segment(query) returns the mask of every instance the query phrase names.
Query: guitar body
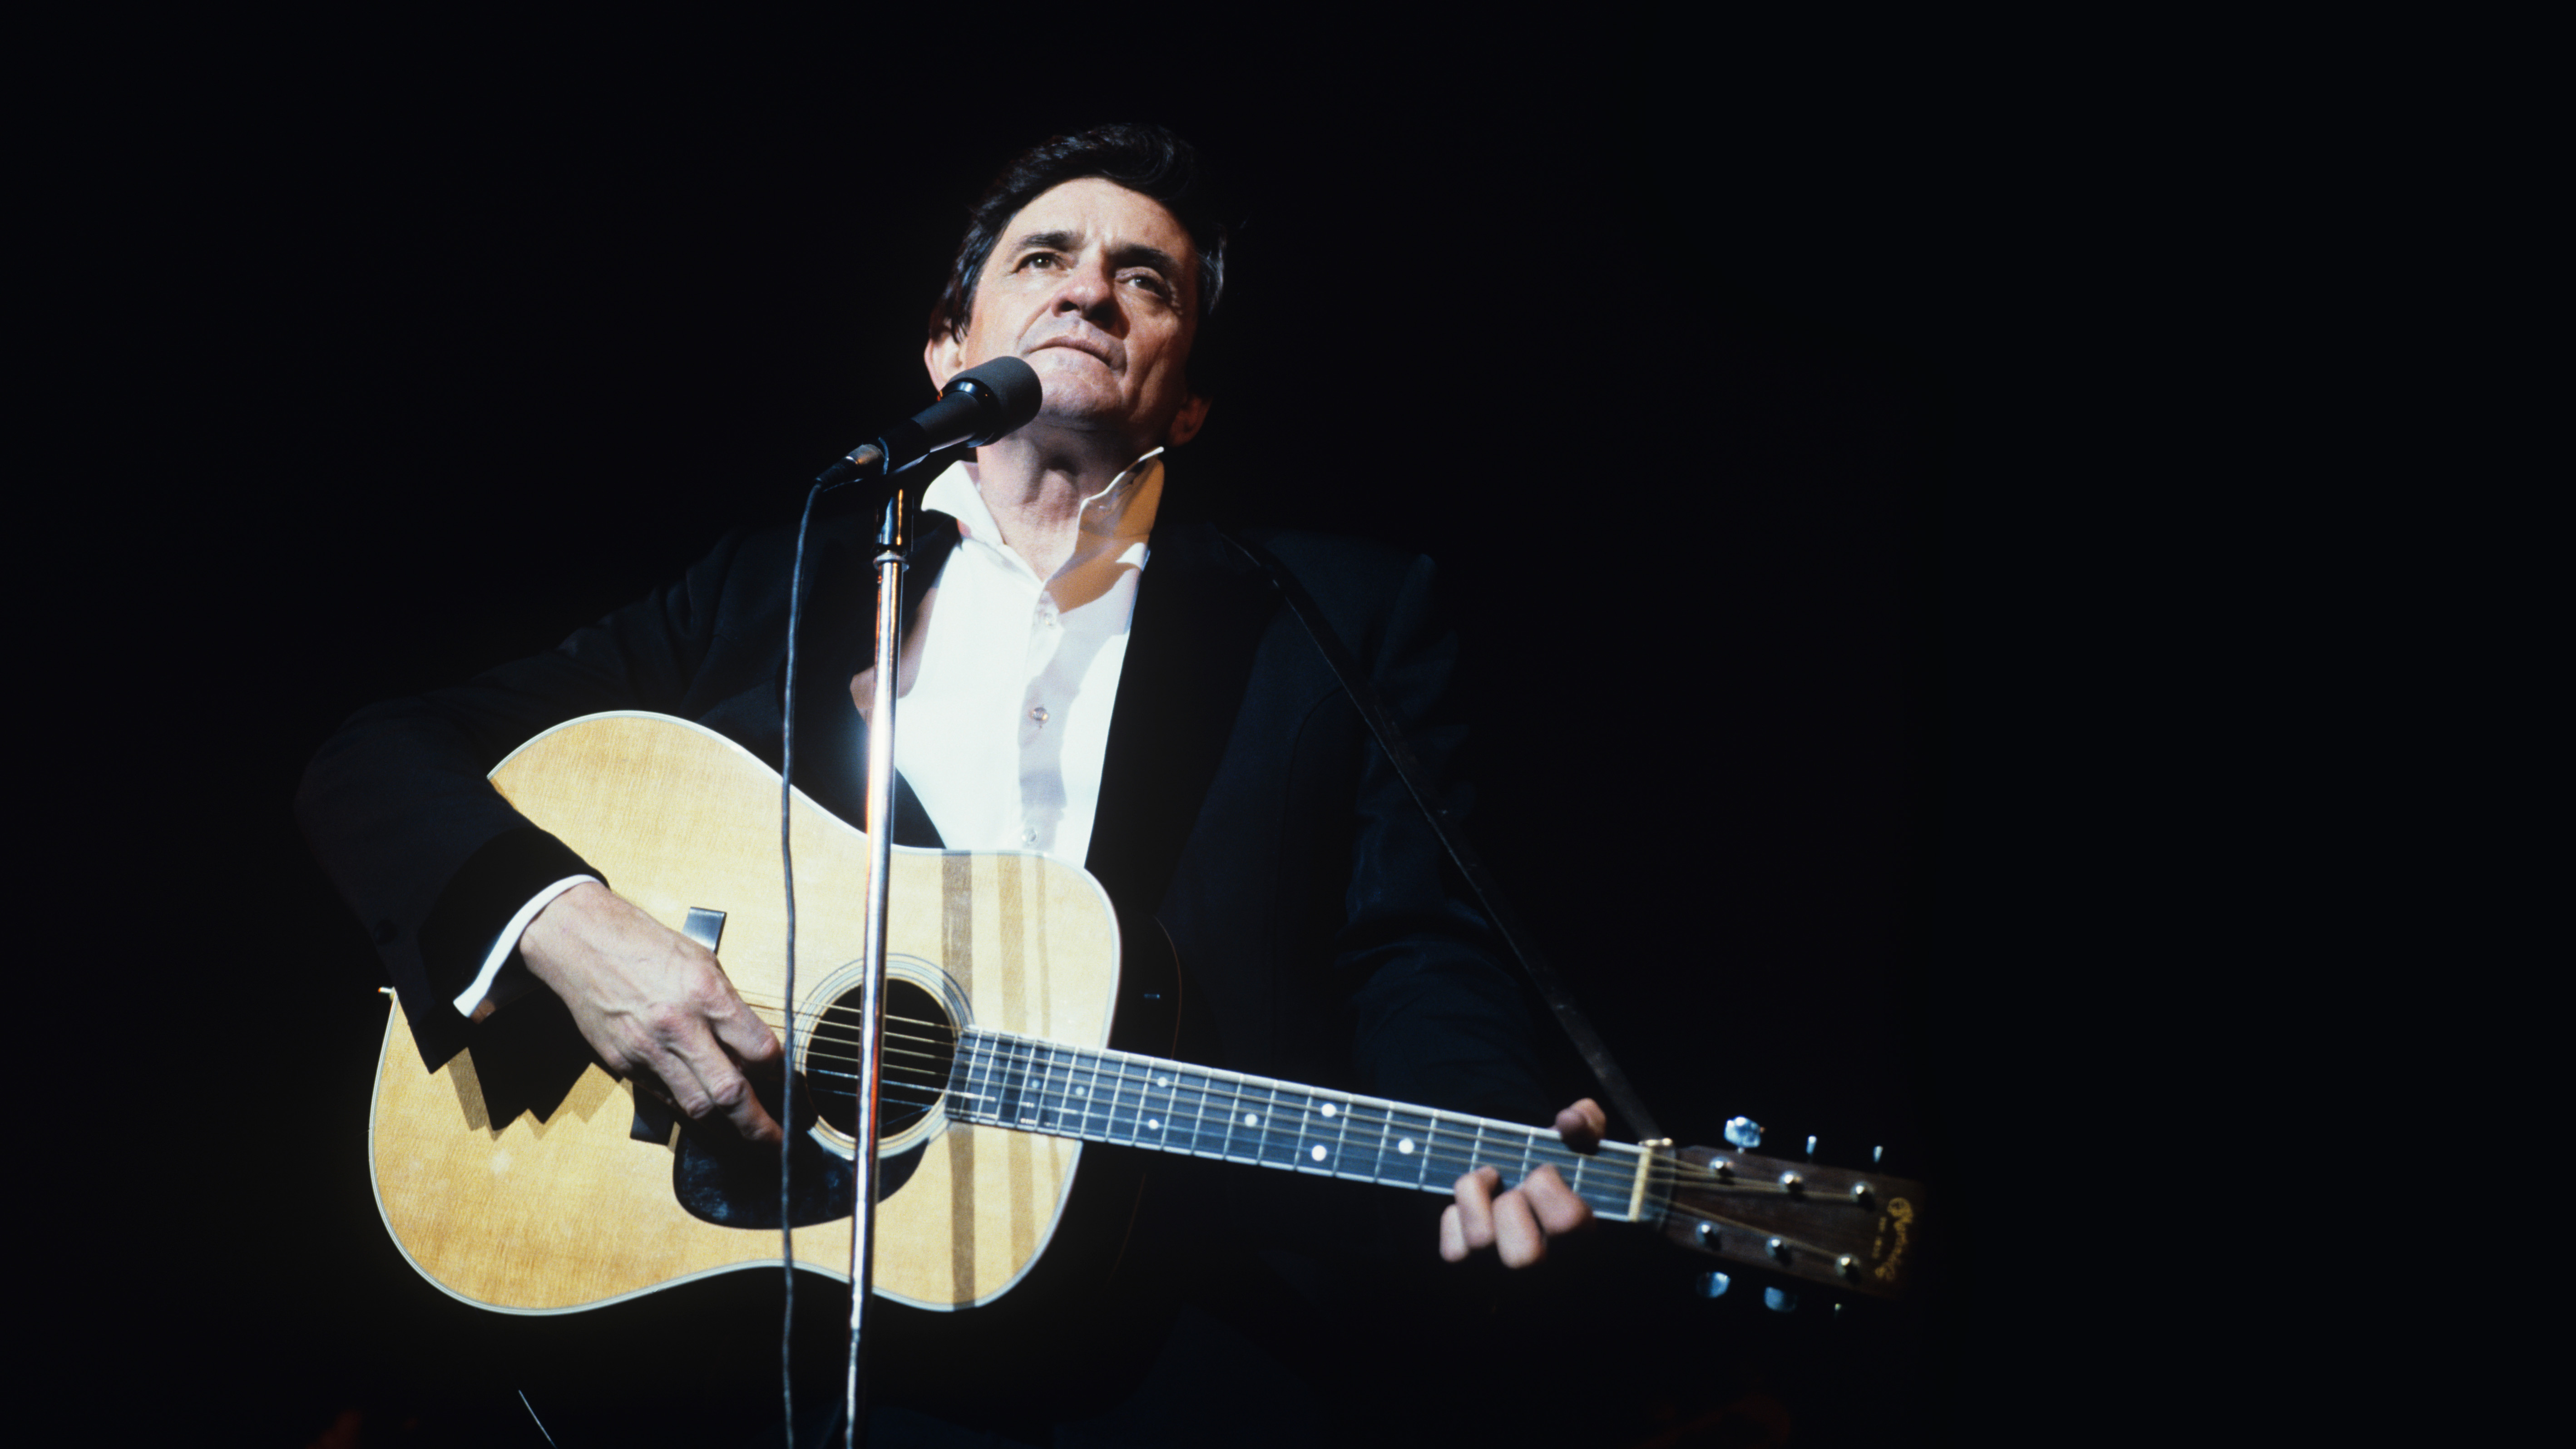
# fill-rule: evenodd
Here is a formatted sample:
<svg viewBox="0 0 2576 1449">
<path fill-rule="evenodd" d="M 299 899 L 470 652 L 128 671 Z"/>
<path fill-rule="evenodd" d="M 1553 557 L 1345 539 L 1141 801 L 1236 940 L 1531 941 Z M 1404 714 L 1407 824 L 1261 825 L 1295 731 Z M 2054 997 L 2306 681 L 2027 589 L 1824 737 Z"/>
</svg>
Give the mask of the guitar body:
<svg viewBox="0 0 2576 1449">
<path fill-rule="evenodd" d="M 763 1226 L 726 1226 L 684 1206 L 673 1186 L 684 1127 L 664 1141 L 640 1140 L 633 1088 L 591 1063 L 539 1109 L 513 1110 L 514 1095 L 486 1090 L 498 1062 L 478 1064 L 473 1048 L 431 1071 L 397 1002 L 388 1025 L 371 1114 L 370 1161 L 378 1203 L 391 1235 L 420 1273 L 457 1298 L 494 1310 L 544 1314 L 597 1307 L 672 1284 L 779 1262 L 774 1173 Z M 630 712 L 575 719 L 528 742 L 493 771 L 493 783 L 518 809 L 602 870 L 620 894 L 677 931 L 693 912 L 723 912 L 720 959 L 746 1001 L 772 1007 L 784 997 L 785 919 L 777 775 L 736 743 L 687 721 Z M 889 969 L 979 1026 L 1082 1047 L 1108 1046 L 1121 975 L 1120 929 L 1105 893 L 1085 871 L 1033 853 L 895 849 L 890 894 Z M 906 1160 L 879 1202 L 874 1278 L 877 1293 L 925 1310 L 986 1304 L 1021 1282 L 1058 1232 L 1083 1148 L 1068 1138 L 977 1126 L 935 1111 L 885 1148 Z M 823 1070 L 814 1028 L 831 999 L 856 988 L 869 841 L 798 794 L 791 809 L 798 906 L 799 1068 Z M 852 1225 L 840 1215 L 795 1230 L 799 1265 L 847 1281 Z M 545 998 L 506 1007 L 492 1022 L 553 1005 Z"/>
</svg>

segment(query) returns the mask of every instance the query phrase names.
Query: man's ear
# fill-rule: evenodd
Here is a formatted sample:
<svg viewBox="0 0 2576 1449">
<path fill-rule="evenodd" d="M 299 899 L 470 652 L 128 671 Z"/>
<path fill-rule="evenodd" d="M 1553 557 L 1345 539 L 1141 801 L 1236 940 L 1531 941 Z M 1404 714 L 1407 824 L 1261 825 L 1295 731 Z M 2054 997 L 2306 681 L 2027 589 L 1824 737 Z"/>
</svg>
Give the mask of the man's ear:
<svg viewBox="0 0 2576 1449">
<path fill-rule="evenodd" d="M 935 393 L 944 389 L 951 378 L 963 369 L 963 342 L 952 333 L 944 329 L 931 337 L 925 346 L 924 359 Z"/>
<path fill-rule="evenodd" d="M 1186 443 L 1201 430 L 1212 401 L 1193 392 L 1189 394 L 1176 413 L 1170 426 L 1167 445 L 1176 447 Z"/>
</svg>

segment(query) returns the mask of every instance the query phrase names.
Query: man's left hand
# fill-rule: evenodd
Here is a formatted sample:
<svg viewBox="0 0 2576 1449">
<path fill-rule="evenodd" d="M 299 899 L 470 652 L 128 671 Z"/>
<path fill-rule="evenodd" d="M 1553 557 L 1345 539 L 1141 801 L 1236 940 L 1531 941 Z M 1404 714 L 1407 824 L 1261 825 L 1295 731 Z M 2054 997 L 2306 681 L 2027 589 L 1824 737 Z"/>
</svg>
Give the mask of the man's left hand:
<svg viewBox="0 0 2576 1449">
<path fill-rule="evenodd" d="M 1442 1213 L 1439 1250 L 1444 1260 L 1458 1262 L 1488 1248 L 1496 1249 L 1505 1267 L 1522 1268 L 1544 1258 L 1548 1239 L 1587 1227 L 1594 1217 L 1588 1205 L 1567 1186 L 1552 1166 L 1542 1166 L 1509 1192 L 1495 1193 L 1501 1178 L 1496 1168 L 1480 1168 L 1457 1179 L 1454 1203 Z M 1559 1113 L 1554 1123 L 1562 1139 L 1579 1153 L 1594 1151 L 1606 1126 L 1606 1116 L 1597 1102 L 1586 1097 Z"/>
</svg>

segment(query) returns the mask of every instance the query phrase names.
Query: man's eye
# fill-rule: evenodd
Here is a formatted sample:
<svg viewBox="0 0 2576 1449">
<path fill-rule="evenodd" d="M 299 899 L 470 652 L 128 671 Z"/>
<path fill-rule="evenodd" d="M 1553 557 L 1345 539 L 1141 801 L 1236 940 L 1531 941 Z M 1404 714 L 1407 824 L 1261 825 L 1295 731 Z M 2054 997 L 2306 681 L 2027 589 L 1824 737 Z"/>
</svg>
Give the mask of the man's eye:
<svg viewBox="0 0 2576 1449">
<path fill-rule="evenodd" d="M 1167 280 L 1158 274 L 1149 272 L 1128 273 L 1124 279 L 1131 284 L 1139 286 L 1161 297 L 1168 299 L 1171 294 L 1171 287 Z"/>
<path fill-rule="evenodd" d="M 1060 260 L 1051 253 L 1034 253 L 1024 258 L 1020 264 L 1021 269 L 1038 268 L 1052 268 Z"/>
</svg>

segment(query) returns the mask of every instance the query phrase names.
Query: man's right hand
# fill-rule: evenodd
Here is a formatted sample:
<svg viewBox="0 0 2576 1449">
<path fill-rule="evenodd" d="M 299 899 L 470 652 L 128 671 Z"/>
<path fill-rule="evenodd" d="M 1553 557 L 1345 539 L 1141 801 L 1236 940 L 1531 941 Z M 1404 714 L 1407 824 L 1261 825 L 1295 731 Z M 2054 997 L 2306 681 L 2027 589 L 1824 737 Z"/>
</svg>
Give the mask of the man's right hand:
<svg viewBox="0 0 2576 1449">
<path fill-rule="evenodd" d="M 518 945 L 529 970 L 565 1001 L 583 1037 L 612 1071 L 635 1078 L 639 1089 L 657 1091 L 693 1121 L 722 1117 L 748 1141 L 776 1143 L 782 1130 L 756 1097 L 745 1071 L 776 1075 L 784 1053 L 776 1034 L 740 999 L 713 954 L 597 883 L 584 882 L 558 896 L 527 926 Z"/>
</svg>

